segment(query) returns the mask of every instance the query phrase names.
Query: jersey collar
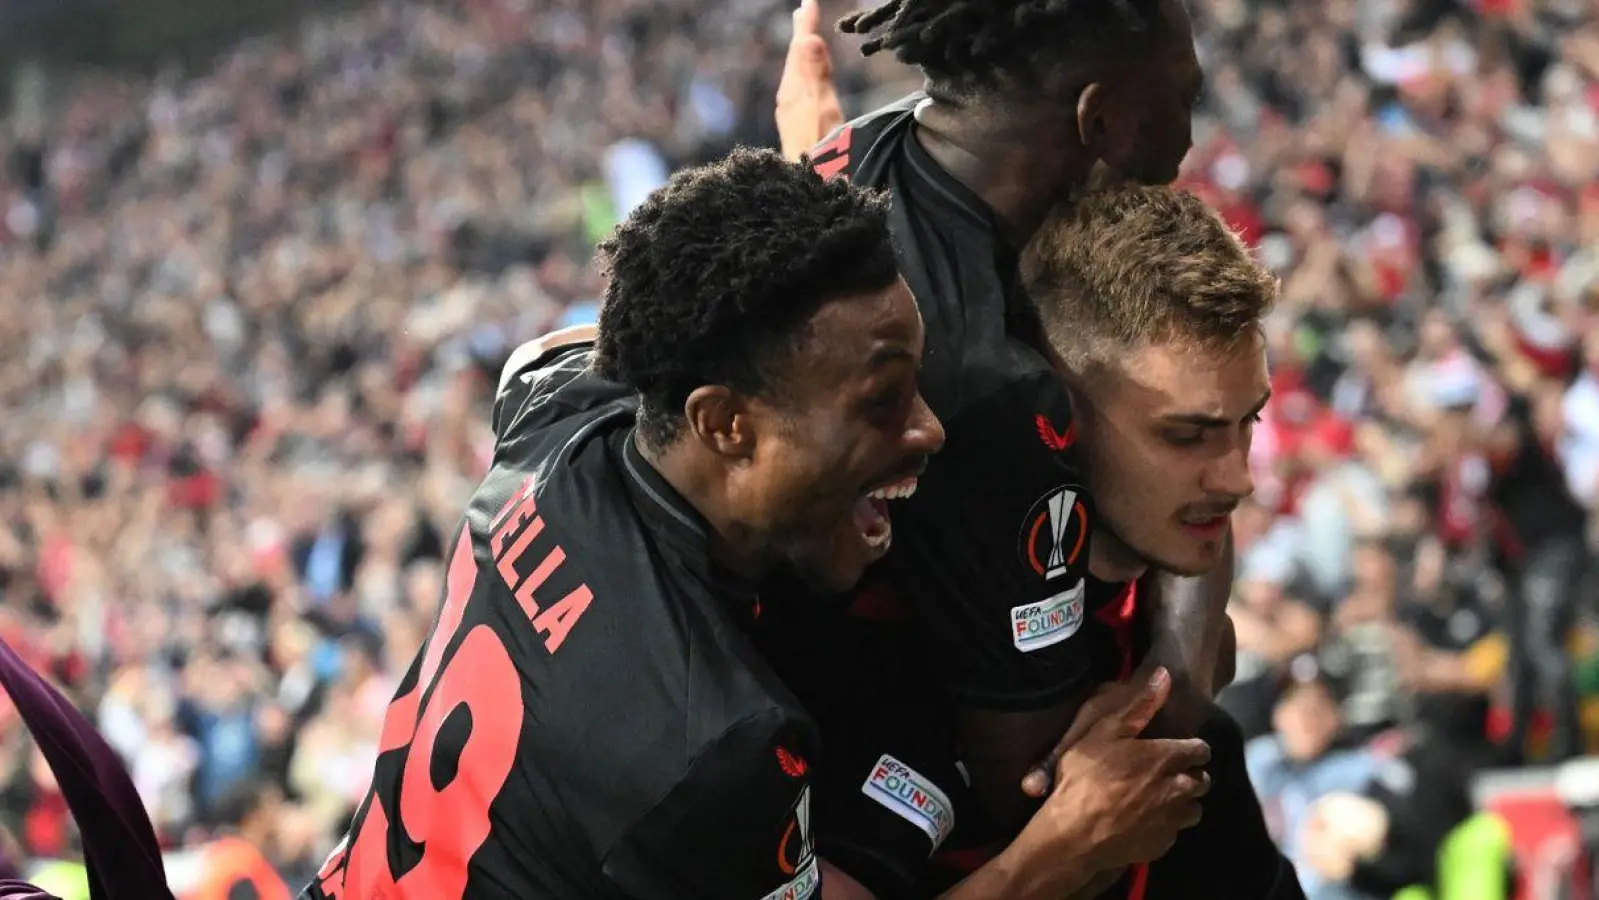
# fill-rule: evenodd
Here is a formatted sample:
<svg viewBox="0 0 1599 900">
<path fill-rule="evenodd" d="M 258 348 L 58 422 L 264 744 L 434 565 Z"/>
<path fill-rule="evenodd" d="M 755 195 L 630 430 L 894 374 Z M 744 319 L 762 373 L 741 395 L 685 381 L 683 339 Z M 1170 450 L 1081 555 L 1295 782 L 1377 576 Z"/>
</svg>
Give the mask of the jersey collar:
<svg viewBox="0 0 1599 900">
<path fill-rule="evenodd" d="M 964 219 L 989 236 L 994 258 L 994 269 L 1003 289 L 1008 328 L 1030 344 L 1040 338 L 1036 319 L 1036 312 L 1017 284 L 1020 260 L 1018 250 L 1010 245 L 993 211 L 974 191 L 943 168 L 922 145 L 916 136 L 913 113 L 903 141 L 905 163 L 917 174 L 916 183 L 925 188 L 924 196 Z M 933 102 L 925 97 L 918 106 Z"/>
<path fill-rule="evenodd" d="M 675 561 L 712 586 L 737 598 L 735 605 L 742 609 L 754 604 L 755 585 L 718 564 L 710 555 L 710 524 L 645 458 L 638 447 L 634 429 L 627 429 L 622 438 L 621 460 L 630 492 L 634 497 L 634 506 L 666 548 L 676 557 Z"/>
<path fill-rule="evenodd" d="M 904 140 L 905 159 L 920 178 L 943 203 L 981 227 L 994 233 L 997 238 L 1002 232 L 990 207 L 972 190 L 942 167 L 923 146 L 916 135 L 915 113 L 913 110 Z M 925 98 L 917 104 L 916 109 L 933 102 L 930 98 Z"/>
</svg>

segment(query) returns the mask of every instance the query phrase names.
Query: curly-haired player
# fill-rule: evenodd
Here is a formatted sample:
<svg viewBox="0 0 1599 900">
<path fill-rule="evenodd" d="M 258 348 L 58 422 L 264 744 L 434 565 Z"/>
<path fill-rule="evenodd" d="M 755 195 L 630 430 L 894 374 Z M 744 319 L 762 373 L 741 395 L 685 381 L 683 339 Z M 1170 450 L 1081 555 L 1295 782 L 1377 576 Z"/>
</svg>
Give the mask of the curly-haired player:
<svg viewBox="0 0 1599 900">
<path fill-rule="evenodd" d="M 372 785 L 348 836 L 307 891 L 315 898 L 669 898 L 805 896 L 820 879 L 811 827 L 809 762 L 819 756 L 815 725 L 748 646 L 742 632 L 758 612 L 757 579 L 779 564 L 831 588 L 848 587 L 888 546 L 891 528 L 883 495 L 908 492 L 943 433 L 917 391 L 923 324 L 895 267 L 883 196 L 820 177 L 771 153 L 743 151 L 715 164 L 678 173 L 626 220 L 602 249 L 611 274 L 595 348 L 548 341 L 512 358 L 492 412 L 497 441 L 493 466 L 470 503 L 455 542 L 440 616 L 387 713 Z"/>
<path fill-rule="evenodd" d="M 1060 362 L 1050 354 L 1035 311 L 1019 286 L 1018 255 L 1056 206 L 1082 194 L 1097 173 L 1149 184 L 1172 181 L 1191 142 L 1191 110 L 1204 89 L 1188 17 L 1180 0 L 888 0 L 842 19 L 840 30 L 864 37 L 863 53 L 889 53 L 925 75 L 923 91 L 834 129 L 811 152 L 817 171 L 890 191 L 901 267 L 927 321 L 927 364 L 920 384 L 948 431 L 947 449 L 931 464 L 917 496 L 896 511 L 896 545 L 883 566 L 868 575 L 860 594 L 879 610 L 890 593 L 911 610 L 926 652 L 941 660 L 937 673 L 958 709 L 960 740 L 975 790 L 1002 835 L 1020 826 L 1048 784 L 1028 768 L 1055 743 L 1082 703 L 1105 679 L 1102 659 L 1118 650 L 1085 624 L 1111 614 L 1119 595 L 1086 590 L 1091 572 L 1118 581 L 1099 536 L 1112 500 L 1097 493 L 1082 468 L 1077 423 Z M 1181 896 L 1199 881 L 1232 898 L 1294 896 L 1293 874 L 1269 843 L 1258 804 L 1247 789 L 1239 730 L 1208 698 L 1229 670 L 1225 605 L 1232 575 L 1227 518 L 1218 514 L 1179 533 L 1189 545 L 1161 562 L 1182 564 L 1142 579 L 1125 621 L 1153 633 L 1142 663 L 1168 665 L 1179 683 L 1161 726 L 1169 734 L 1198 734 L 1212 744 L 1214 782 L 1245 790 L 1216 790 L 1206 799 L 1204 820 L 1159 867 L 1131 874 L 1122 895 Z M 814 33 L 815 0 L 805 0 L 780 94 L 779 125 L 788 149 L 826 127 L 825 47 Z M 1236 448 L 1216 460 L 1231 471 L 1229 492 L 1248 493 L 1247 476 Z"/>
<path fill-rule="evenodd" d="M 459 531 L 439 619 L 388 712 L 371 790 L 347 838 L 306 892 L 314 900 L 514 897 L 559 900 L 699 900 L 706 897 L 831 898 L 836 883 L 814 825 L 822 810 L 852 822 L 878 807 L 855 786 L 816 778 L 835 759 L 874 761 L 928 745 L 918 716 L 901 716 L 880 729 L 829 736 L 825 756 L 815 721 L 756 650 L 762 578 L 780 567 L 826 589 L 845 590 L 890 546 L 889 499 L 913 495 L 919 472 L 944 439 L 917 389 L 923 325 L 893 262 L 885 198 L 762 152 L 736 151 L 724 162 L 680 173 L 632 214 L 602 248 L 611 277 L 596 335 L 567 331 L 517 351 L 504 371 L 494 413 L 496 458 Z M 1076 791 L 1053 797 L 1022 840 L 947 892 L 947 900 L 1058 900 L 1049 875 L 1059 858 L 1078 852 L 1078 832 L 1056 826 L 1094 789 L 1091 766 Z M 1088 740 L 1107 758 L 1137 752 L 1203 764 L 1202 742 L 1136 740 L 1163 697 L 1158 682 L 1120 703 Z"/>
</svg>

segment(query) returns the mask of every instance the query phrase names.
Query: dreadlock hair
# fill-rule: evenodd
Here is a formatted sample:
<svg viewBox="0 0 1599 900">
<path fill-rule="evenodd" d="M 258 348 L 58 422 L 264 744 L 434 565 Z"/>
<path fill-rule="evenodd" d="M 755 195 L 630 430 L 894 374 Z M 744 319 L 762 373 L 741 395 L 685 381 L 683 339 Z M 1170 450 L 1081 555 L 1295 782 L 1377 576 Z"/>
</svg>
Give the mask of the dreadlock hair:
<svg viewBox="0 0 1599 900">
<path fill-rule="evenodd" d="M 609 278 L 599 318 L 594 366 L 601 375 L 634 388 L 641 397 L 638 429 L 646 447 L 659 450 L 678 436 L 688 395 L 701 386 L 712 384 L 770 397 L 780 384 L 780 367 L 803 339 L 813 314 L 833 299 L 889 288 L 899 275 L 889 234 L 887 197 L 841 180 L 823 180 L 806 161 L 794 165 L 772 151 L 740 148 L 719 162 L 680 171 L 631 213 L 599 249 Z"/>
<path fill-rule="evenodd" d="M 935 92 L 967 93 L 1004 86 L 1030 87 L 1061 66 L 1096 61 L 1141 45 L 1160 28 L 1161 0 L 885 0 L 878 6 L 843 17 L 837 25 L 841 32 L 867 37 L 860 49 L 866 57 L 887 49 L 901 62 L 922 69 Z"/>
</svg>

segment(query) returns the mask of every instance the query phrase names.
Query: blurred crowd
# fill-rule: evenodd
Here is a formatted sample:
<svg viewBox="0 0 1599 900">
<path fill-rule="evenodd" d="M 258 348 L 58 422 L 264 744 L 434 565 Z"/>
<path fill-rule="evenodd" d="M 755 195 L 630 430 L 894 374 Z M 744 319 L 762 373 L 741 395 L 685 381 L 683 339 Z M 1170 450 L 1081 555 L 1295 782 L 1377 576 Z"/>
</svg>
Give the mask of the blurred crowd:
<svg viewBox="0 0 1599 900">
<path fill-rule="evenodd" d="M 1197 4 L 1210 85 L 1209 115 L 1185 177 L 1254 242 L 1283 279 L 1283 302 L 1268 324 L 1275 392 L 1254 444 L 1258 493 L 1235 519 L 1241 569 L 1230 611 L 1238 633 L 1238 680 L 1222 699 L 1253 737 L 1250 767 L 1270 820 L 1314 897 L 1385 896 L 1431 874 L 1438 842 L 1470 814 L 1469 777 L 1480 768 L 1568 760 L 1593 746 L 1592 542 L 1599 491 L 1599 73 L 1599 10 L 1587 2 L 1251 3 L 1211 0 Z M 1384 810 L 1384 817 L 1361 820 L 1356 797 Z M 1371 831 L 1386 819 L 1387 844 Z"/>
<path fill-rule="evenodd" d="M 243 833 L 294 883 L 315 869 L 364 791 L 383 711 L 436 609 L 442 548 L 491 451 L 485 408 L 499 364 L 515 344 L 594 312 L 593 243 L 675 167 L 715 157 L 736 143 L 774 144 L 770 107 L 789 21 L 781 0 L 381 0 L 237 46 L 207 70 L 141 79 L 87 73 L 45 114 L 0 121 L 0 534 L 0 633 L 82 701 L 126 758 L 165 839 L 174 846 Z M 1599 733 L 1599 672 L 1588 633 L 1599 488 L 1599 15 L 1587 0 L 1192 0 L 1209 85 L 1182 183 L 1210 199 L 1284 277 L 1284 299 L 1269 324 L 1275 396 L 1256 435 L 1258 496 L 1237 515 L 1239 680 L 1223 699 L 1254 739 L 1249 755 L 1270 819 L 1317 897 L 1382 896 L 1380 848 L 1338 840 L 1360 799 L 1402 818 L 1405 795 L 1451 810 L 1469 769 L 1581 755 Z M 70 856 L 73 834 L 48 774 L 9 712 L 0 713 L 0 839 L 13 859 Z M 839 80 L 853 111 L 912 83 L 890 60 L 863 65 L 838 41 Z M 1427 792 L 1395 789 L 1398 764 L 1422 768 Z"/>
<path fill-rule="evenodd" d="M 459 3 L 379 2 L 239 46 L 198 76 L 165 73 L 146 82 L 88 74 L 46 116 L 0 125 L 0 405 L 0 633 L 93 710 L 104 733 L 123 754 L 164 837 L 176 846 L 250 826 L 293 880 L 319 863 L 365 788 L 385 706 L 431 621 L 440 589 L 440 552 L 492 452 L 485 405 L 508 350 L 594 305 L 593 240 L 674 167 L 718 156 L 735 142 L 771 142 L 770 105 L 788 16 L 771 2 L 722 4 L 714 17 L 694 0 L 469 0 Z M 62 800 L 10 712 L 0 717 L 0 829 L 12 858 L 69 855 L 73 838 Z"/>
</svg>

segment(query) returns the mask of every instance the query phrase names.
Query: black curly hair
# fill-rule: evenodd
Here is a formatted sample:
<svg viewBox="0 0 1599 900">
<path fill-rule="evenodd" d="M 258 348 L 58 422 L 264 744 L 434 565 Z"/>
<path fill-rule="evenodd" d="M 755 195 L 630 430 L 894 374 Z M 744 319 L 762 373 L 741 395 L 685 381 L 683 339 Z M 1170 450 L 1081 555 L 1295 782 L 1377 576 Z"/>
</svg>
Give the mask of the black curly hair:
<svg viewBox="0 0 1599 900">
<path fill-rule="evenodd" d="M 1064 64 L 1093 63 L 1144 45 L 1162 26 L 1162 0 L 885 0 L 880 5 L 848 15 L 838 22 L 840 32 L 868 37 L 860 51 L 868 56 L 887 49 L 901 62 L 921 69 L 937 92 L 968 93 L 1002 86 L 1032 88 Z"/>
<path fill-rule="evenodd" d="M 899 275 L 888 225 L 888 201 L 882 194 L 816 175 L 807 162 L 792 164 L 773 151 L 739 148 L 719 162 L 680 171 L 633 212 L 600 247 L 609 280 L 599 318 L 594 366 L 601 375 L 635 388 L 642 398 L 638 427 L 646 445 L 659 450 L 678 436 L 685 399 L 697 387 L 718 383 L 746 393 L 773 396 L 782 363 L 800 341 L 813 314 L 831 299 L 888 288 Z"/>
</svg>

